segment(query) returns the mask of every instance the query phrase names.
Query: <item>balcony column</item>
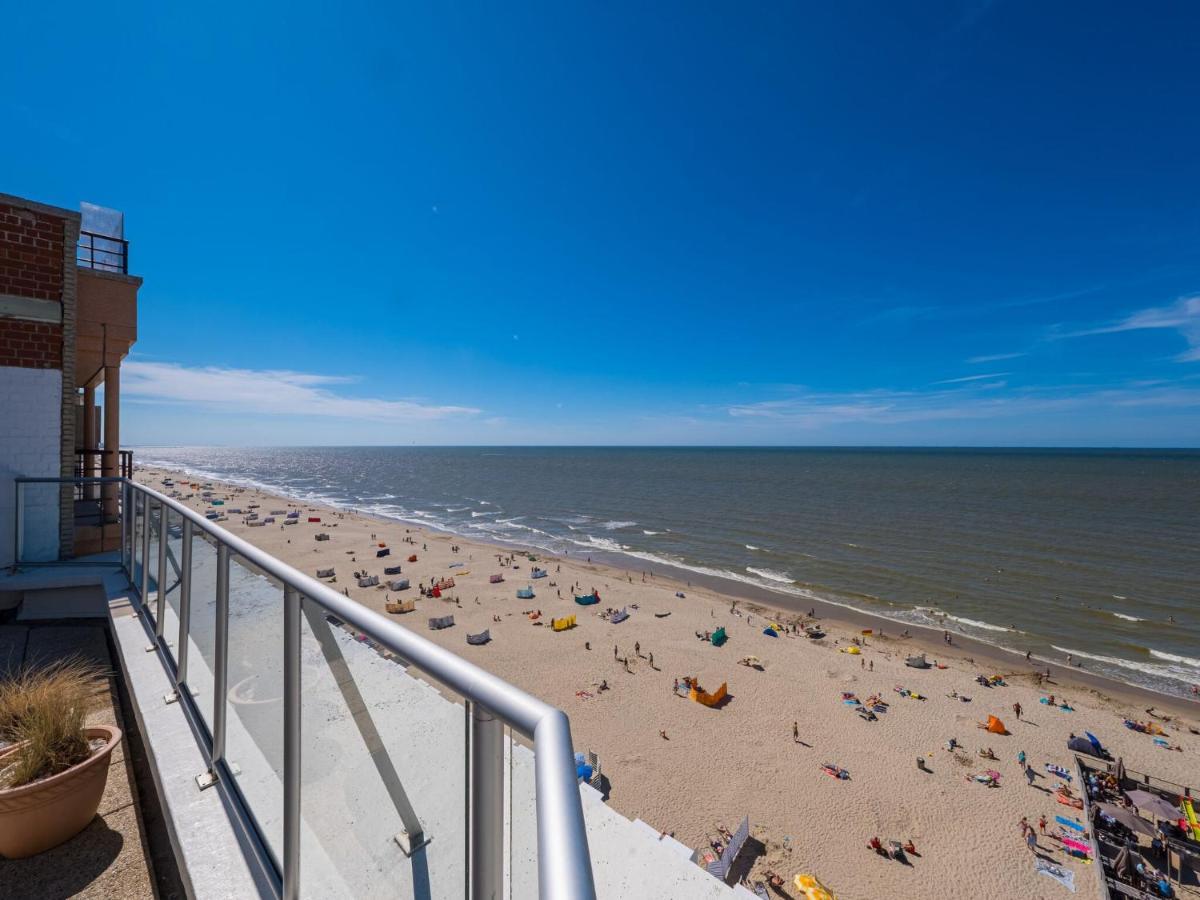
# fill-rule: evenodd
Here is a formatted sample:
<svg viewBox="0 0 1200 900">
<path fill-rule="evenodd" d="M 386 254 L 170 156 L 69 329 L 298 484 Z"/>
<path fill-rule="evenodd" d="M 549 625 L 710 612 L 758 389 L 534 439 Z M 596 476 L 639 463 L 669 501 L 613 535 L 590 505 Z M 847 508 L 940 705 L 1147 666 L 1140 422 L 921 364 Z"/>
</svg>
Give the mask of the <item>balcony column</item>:
<svg viewBox="0 0 1200 900">
<path fill-rule="evenodd" d="M 99 445 L 99 438 L 96 432 L 95 407 L 95 386 L 85 386 L 83 397 L 83 439 L 82 448 L 86 451 L 95 450 Z M 81 474 L 85 477 L 93 477 L 97 474 L 96 469 L 96 457 L 90 452 L 85 452 L 82 458 L 83 470 Z M 84 488 L 83 494 L 90 499 L 97 499 L 100 493 L 91 486 Z"/>
<path fill-rule="evenodd" d="M 119 412 L 120 390 L 119 365 L 111 366 L 105 365 L 104 370 L 104 420 L 103 424 L 105 453 L 102 457 L 102 476 L 107 477 L 115 477 L 119 476 L 120 420 Z M 111 522 L 117 520 L 119 494 L 116 485 L 106 485 L 104 492 L 104 519 Z"/>
</svg>

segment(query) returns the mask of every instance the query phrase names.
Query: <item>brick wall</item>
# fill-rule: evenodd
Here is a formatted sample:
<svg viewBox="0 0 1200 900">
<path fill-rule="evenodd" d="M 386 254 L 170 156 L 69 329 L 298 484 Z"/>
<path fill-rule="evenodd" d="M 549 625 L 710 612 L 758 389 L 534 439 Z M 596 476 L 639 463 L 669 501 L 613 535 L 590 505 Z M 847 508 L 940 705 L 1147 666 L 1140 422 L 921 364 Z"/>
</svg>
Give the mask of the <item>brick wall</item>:
<svg viewBox="0 0 1200 900">
<path fill-rule="evenodd" d="M 63 368 L 63 326 L 58 324 L 0 318 L 0 367 L 7 366 L 25 368 Z"/>
<path fill-rule="evenodd" d="M 63 290 L 64 220 L 46 213 L 7 204 L 0 204 L 0 294 L 50 300 L 61 300 Z"/>
</svg>

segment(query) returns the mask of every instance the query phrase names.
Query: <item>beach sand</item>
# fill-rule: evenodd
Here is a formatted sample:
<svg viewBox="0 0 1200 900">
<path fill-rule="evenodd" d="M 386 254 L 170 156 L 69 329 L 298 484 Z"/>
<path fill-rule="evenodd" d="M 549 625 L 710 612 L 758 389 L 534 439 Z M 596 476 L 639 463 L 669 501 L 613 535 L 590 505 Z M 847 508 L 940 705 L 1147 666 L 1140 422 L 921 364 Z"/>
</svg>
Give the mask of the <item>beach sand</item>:
<svg viewBox="0 0 1200 900">
<path fill-rule="evenodd" d="M 831 606 L 816 608 L 825 639 L 762 634 L 767 624 L 799 625 L 800 614 L 766 606 L 765 591 L 751 596 L 641 572 L 533 551 L 550 577 L 531 581 L 525 557 L 506 568 L 496 561 L 517 549 L 215 482 L 214 493 L 229 506 L 302 509 L 300 525 L 248 527 L 237 514 L 218 524 L 312 576 L 318 567 L 336 567 L 336 589 L 384 615 L 385 598 L 416 600 L 416 613 L 390 617 L 568 713 L 576 749 L 596 751 L 610 784 L 609 804 L 628 818 L 640 818 L 691 846 L 707 845 L 722 824 L 732 830 L 749 814 L 753 849 L 761 851 L 751 878 L 773 868 L 789 883 L 796 872 L 813 872 L 841 899 L 898 898 L 1064 897 L 1066 889 L 1038 873 L 1017 825 L 1023 816 L 1031 821 L 1076 812 L 1056 802 L 1046 762 L 1074 769 L 1066 744 L 1070 733 L 1094 732 L 1130 769 L 1200 788 L 1199 706 L 1053 665 L 1052 683 L 1039 688 L 1023 658 L 956 636 L 950 648 L 936 631 L 914 629 L 912 638 L 900 638 L 901 625 Z M 1184 720 L 1167 725 L 1168 740 L 1184 752 L 1160 750 L 1149 736 L 1123 728 L 1123 717 L 1145 720 L 1150 705 Z M 1097 867 L 1068 857 L 1050 836 L 1038 839 L 1042 853 L 1075 872 L 1078 892 L 1097 891 Z M 694 675 L 709 692 L 726 682 L 731 699 L 720 709 L 709 708 L 672 692 L 673 681 Z M 401 593 L 354 586 L 353 570 L 383 576 L 384 566 L 400 565 L 414 587 Z M 920 854 L 905 865 L 878 856 L 865 847 L 872 836 L 913 842 Z M 842 702 L 842 692 L 880 696 L 890 708 L 868 723 Z M 417 585 L 454 576 L 453 601 L 420 598 Z M 161 479 L 173 475 L 186 498 L 191 478 L 146 467 L 135 478 L 169 494 Z M 918 670 L 904 666 L 905 656 L 923 652 L 947 668 Z M 1012 734 L 1003 737 L 976 728 L 990 714 L 1001 718 Z M 694 634 L 726 627 L 730 640 L 718 649 Z M 616 625 L 597 617 L 602 610 L 629 606 L 631 617 Z M 1029 787 L 1015 758 L 1023 750 L 1040 777 Z M 572 601 L 572 584 L 580 594 L 599 589 L 601 604 L 584 607 Z M 967 779 L 990 768 L 1002 773 L 999 789 Z M 456 627 L 430 632 L 427 618 L 453 613 Z M 1008 686 L 985 688 L 973 680 L 979 674 L 1004 674 Z M 575 614 L 578 627 L 554 634 L 549 619 Z M 865 627 L 873 630 L 858 656 L 843 652 Z M 487 629 L 494 639 L 486 646 L 467 646 L 465 635 Z M 1048 693 L 1069 700 L 1073 713 L 1038 703 Z M 835 780 L 820 769 L 828 761 L 849 770 L 850 780 Z M 762 671 L 737 664 L 750 654 L 762 660 Z M 517 600 L 514 591 L 531 584 L 536 599 Z M 210 507 L 197 493 L 185 502 L 201 512 Z M 927 697 L 922 701 L 897 694 L 900 685 Z M 978 750 L 993 747 L 999 762 L 981 759 Z M 391 557 L 375 558 L 380 540 L 391 548 Z M 963 746 L 957 753 L 943 749 L 952 736 Z M 541 609 L 540 627 L 522 612 Z M 929 772 L 918 770 L 916 757 L 925 757 Z"/>
</svg>

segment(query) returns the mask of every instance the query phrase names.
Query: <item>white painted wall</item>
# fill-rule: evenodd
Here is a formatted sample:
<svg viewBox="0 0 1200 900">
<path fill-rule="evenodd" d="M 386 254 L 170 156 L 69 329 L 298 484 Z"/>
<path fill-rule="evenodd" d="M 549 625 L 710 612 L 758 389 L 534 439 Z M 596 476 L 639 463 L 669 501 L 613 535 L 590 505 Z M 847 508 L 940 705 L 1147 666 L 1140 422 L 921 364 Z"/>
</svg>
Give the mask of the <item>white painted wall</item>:
<svg viewBox="0 0 1200 900">
<path fill-rule="evenodd" d="M 62 374 L 59 370 L 0 367 L 0 568 L 13 563 L 14 545 L 14 478 L 19 476 L 36 477 L 57 477 L 60 473 L 60 451 Z M 59 488 L 55 485 L 26 485 L 25 492 L 24 558 L 28 560 L 52 560 L 57 558 L 59 545 Z"/>
</svg>

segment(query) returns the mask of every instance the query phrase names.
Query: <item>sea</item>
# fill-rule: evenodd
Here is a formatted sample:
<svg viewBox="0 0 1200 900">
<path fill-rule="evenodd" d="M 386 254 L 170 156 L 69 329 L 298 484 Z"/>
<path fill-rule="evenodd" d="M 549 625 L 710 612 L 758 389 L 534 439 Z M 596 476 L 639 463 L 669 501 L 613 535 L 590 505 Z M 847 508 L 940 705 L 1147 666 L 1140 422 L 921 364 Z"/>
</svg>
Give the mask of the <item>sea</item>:
<svg viewBox="0 0 1200 900">
<path fill-rule="evenodd" d="M 1060 663 L 1069 655 L 1088 670 L 1166 694 L 1189 696 L 1200 681 L 1200 450 L 774 448 L 300 447 L 281 448 L 147 447 L 136 449 L 135 462 L 173 467 L 195 476 L 246 485 L 502 544 L 603 561 L 634 572 L 651 571 L 768 590 L 795 609 L 812 598 L 887 617 L 899 623 L 945 628 L 1014 652 Z"/>
</svg>

